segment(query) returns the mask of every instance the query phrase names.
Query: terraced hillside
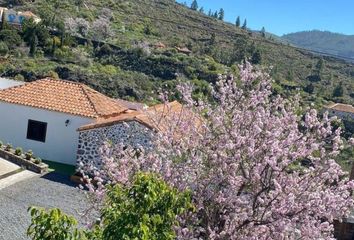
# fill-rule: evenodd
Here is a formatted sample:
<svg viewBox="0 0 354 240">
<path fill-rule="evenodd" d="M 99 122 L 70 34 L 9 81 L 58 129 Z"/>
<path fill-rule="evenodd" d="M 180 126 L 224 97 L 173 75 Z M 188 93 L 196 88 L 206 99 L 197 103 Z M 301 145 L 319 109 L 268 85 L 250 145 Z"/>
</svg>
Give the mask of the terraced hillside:
<svg viewBox="0 0 354 240">
<path fill-rule="evenodd" d="M 253 32 L 243 30 L 233 25 L 210 17 L 169 0 L 136 0 L 132 1 L 114 0 L 62 0 L 37 0 L 25 2 L 15 8 L 21 10 L 30 10 L 42 17 L 46 26 L 53 30 L 57 37 L 50 36 L 47 41 L 39 42 L 35 56 L 28 56 L 28 49 L 24 43 L 6 53 L 4 62 L 0 67 L 0 72 L 6 76 L 28 81 L 49 75 L 77 81 L 82 81 L 111 96 L 148 101 L 156 97 L 156 90 L 162 87 L 172 89 L 178 81 L 193 81 L 198 87 L 197 94 L 207 94 L 206 85 L 216 81 L 218 74 L 237 71 L 237 65 L 246 58 L 255 64 L 260 64 L 267 67 L 273 66 L 271 73 L 275 80 L 274 88 L 277 92 L 286 94 L 300 92 L 306 100 L 320 105 L 329 100 L 354 103 L 354 65 L 338 59 L 320 56 L 277 42 Z M 175 49 L 185 47 L 192 51 L 190 55 Z M 338 88 L 343 88 L 343 94 L 335 94 Z M 59 31 L 64 24 L 66 30 Z"/>
</svg>

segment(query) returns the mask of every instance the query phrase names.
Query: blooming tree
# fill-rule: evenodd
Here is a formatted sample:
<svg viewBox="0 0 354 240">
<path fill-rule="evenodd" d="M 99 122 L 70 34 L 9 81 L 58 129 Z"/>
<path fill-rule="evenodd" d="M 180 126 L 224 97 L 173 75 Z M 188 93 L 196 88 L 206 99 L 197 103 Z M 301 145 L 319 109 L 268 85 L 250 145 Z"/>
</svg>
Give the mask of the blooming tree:
<svg viewBox="0 0 354 240">
<path fill-rule="evenodd" d="M 86 20 L 82 18 L 69 18 L 71 17 L 67 18 L 64 21 L 65 28 L 67 32 L 73 35 L 78 36 L 86 37 L 88 35 L 90 28 L 91 27 L 89 22 Z"/>
<path fill-rule="evenodd" d="M 97 19 L 92 23 L 92 32 L 91 30 L 94 39 L 99 40 L 103 40 L 113 36 L 113 32 L 111 28 L 111 25 L 109 19 L 104 17 L 101 17 Z"/>
<path fill-rule="evenodd" d="M 191 96 L 192 88 L 186 84 L 178 87 L 183 94 L 186 105 L 177 111 L 170 109 L 168 103 L 164 110 L 154 114 L 146 113 L 150 118 L 151 125 L 157 129 L 155 136 L 153 149 L 140 150 L 138 155 L 134 149 L 119 144 L 113 147 L 108 144 L 102 149 L 103 167 L 99 169 L 94 166 L 89 167 L 96 173 L 87 186 L 94 192 L 99 207 L 106 193 L 105 183 L 117 183 L 130 185 L 132 177 L 137 171 L 157 172 L 171 185 L 181 190 L 191 190 L 196 211 L 181 216 L 176 231 L 179 239 L 333 239 L 333 220 L 345 217 L 353 206 L 351 192 L 354 186 L 334 159 L 343 147 L 343 143 L 340 137 L 341 128 L 334 129 L 327 114 L 320 120 L 316 110 L 308 109 L 300 111 L 299 99 L 286 100 L 279 96 L 273 96 L 271 89 L 271 80 L 268 74 L 254 68 L 247 62 L 240 70 L 240 76 L 237 80 L 230 76 L 221 78 L 213 89 L 214 103 L 193 100 Z M 306 112 L 301 117 L 296 112 Z M 93 179 L 97 184 L 92 184 Z"/>
</svg>

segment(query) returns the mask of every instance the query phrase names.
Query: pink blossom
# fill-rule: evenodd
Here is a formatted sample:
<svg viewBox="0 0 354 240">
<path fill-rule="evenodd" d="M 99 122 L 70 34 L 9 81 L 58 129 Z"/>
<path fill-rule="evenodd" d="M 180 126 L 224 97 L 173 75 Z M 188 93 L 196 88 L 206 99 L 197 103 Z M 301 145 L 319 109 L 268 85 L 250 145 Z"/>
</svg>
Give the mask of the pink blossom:
<svg viewBox="0 0 354 240">
<path fill-rule="evenodd" d="M 107 144 L 102 150 L 103 168 L 97 169 L 100 173 L 95 180 L 109 179 L 113 183 L 130 184 L 131 177 L 138 171 L 150 171 L 161 175 L 167 182 L 181 190 L 190 189 L 192 193 L 196 211 L 179 217 L 179 226 L 175 227 L 179 239 L 244 239 L 248 240 L 267 239 L 333 239 L 333 221 L 347 216 L 353 206 L 351 192 L 354 188 L 354 183 L 348 180 L 348 176 L 333 159 L 342 148 L 343 142 L 340 137 L 341 129 L 332 130 L 331 121 L 326 114 L 321 120 L 316 110 L 310 109 L 305 112 L 304 117 L 296 115 L 300 106 L 298 97 L 288 100 L 272 95 L 270 76 L 258 70 L 248 63 L 240 67 L 240 77 L 237 82 L 233 77 L 221 76 L 212 90 L 216 104 L 195 100 L 191 97 L 192 91 L 189 85 L 179 86 L 186 100 L 186 109 L 193 110 L 194 114 L 184 111 L 177 114 L 167 114 L 165 119 L 167 128 L 157 133 L 154 140 L 154 149 L 143 151 L 137 155 L 132 148 L 124 149 L 119 145 L 113 147 Z M 104 196 L 105 188 L 103 183 L 94 190 L 100 202 Z M 86 169 L 96 169 L 91 166 Z M 91 191 L 93 186 L 89 184 Z"/>
</svg>

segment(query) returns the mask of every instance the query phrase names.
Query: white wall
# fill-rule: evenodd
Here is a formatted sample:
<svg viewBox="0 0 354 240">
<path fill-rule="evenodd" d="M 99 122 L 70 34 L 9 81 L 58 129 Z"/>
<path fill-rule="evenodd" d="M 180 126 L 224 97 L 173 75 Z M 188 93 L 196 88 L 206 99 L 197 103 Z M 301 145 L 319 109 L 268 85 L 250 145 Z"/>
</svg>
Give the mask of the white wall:
<svg viewBox="0 0 354 240">
<path fill-rule="evenodd" d="M 81 126 L 93 122 L 93 119 L 73 115 L 20 105 L 12 104 L 4 102 L 0 102 L 0 140 L 5 144 L 10 143 L 15 147 L 20 147 L 24 150 L 33 150 L 34 154 L 43 159 L 67 164 L 76 165 L 76 155 L 78 143 L 78 138 L 79 134 L 76 130 Z M 41 142 L 27 139 L 27 128 L 29 119 L 43 122 L 47 122 L 46 142 Z M 67 119 L 71 121 L 68 126 L 64 124 Z"/>
</svg>

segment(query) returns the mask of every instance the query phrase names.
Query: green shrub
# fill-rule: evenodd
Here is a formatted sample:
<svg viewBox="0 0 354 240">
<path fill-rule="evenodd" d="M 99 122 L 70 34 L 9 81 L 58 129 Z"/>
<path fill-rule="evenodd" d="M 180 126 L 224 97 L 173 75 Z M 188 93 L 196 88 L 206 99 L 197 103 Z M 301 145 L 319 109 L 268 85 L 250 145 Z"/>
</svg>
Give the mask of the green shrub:
<svg viewBox="0 0 354 240">
<path fill-rule="evenodd" d="M 42 163 L 42 162 L 41 158 L 37 157 L 34 161 L 35 164 L 39 164 Z"/>
<path fill-rule="evenodd" d="M 14 78 L 15 80 L 20 81 L 24 81 L 25 79 L 23 75 L 19 74 L 17 74 Z"/>
<path fill-rule="evenodd" d="M 17 32 L 16 30 L 5 29 L 5 30 L 0 31 L 0 41 L 1 41 L 5 42 L 10 49 L 13 49 L 20 45 L 22 42 L 22 40 L 20 36 Z"/>
<path fill-rule="evenodd" d="M 6 43 L 1 41 L 0 44 L 0 55 L 4 56 L 5 55 L 8 53 L 9 49 Z"/>
<path fill-rule="evenodd" d="M 29 211 L 31 215 L 31 224 L 27 231 L 27 235 L 33 240 L 41 240 L 45 239 L 56 240 L 62 240 L 66 239 L 75 240 L 81 240 L 88 239 L 92 240 L 107 239 L 156 239 L 171 240 L 176 238 L 174 227 L 177 223 L 177 216 L 194 209 L 189 192 L 180 192 L 176 189 L 171 187 L 159 177 L 152 174 L 139 173 L 135 178 L 130 187 L 116 185 L 108 188 L 105 202 L 101 211 L 102 221 L 93 227 L 93 230 L 86 231 L 78 228 L 76 219 L 63 213 L 58 209 L 54 209 L 47 211 L 42 208 L 30 207 Z"/>
<path fill-rule="evenodd" d="M 185 212 L 193 209 L 189 192 L 178 192 L 178 190 L 170 186 L 159 177 L 153 174 L 139 173 L 135 178 L 131 187 L 124 188 L 118 184 L 108 189 L 106 204 L 102 211 L 103 225 L 104 225 L 103 234 L 103 239 L 164 239 L 168 240 L 177 239 L 173 227 L 177 222 L 176 217 Z"/>
<path fill-rule="evenodd" d="M 20 156 L 21 156 L 23 151 L 22 148 L 18 147 L 15 149 L 15 155 Z"/>
<path fill-rule="evenodd" d="M 42 208 L 38 208 L 32 207 L 28 209 L 31 216 L 32 222 L 27 231 L 27 235 L 31 237 L 31 239 L 36 240 L 50 239 L 54 240 L 65 239 L 79 240 L 83 237 L 77 228 L 77 221 L 74 217 L 63 214 L 60 209 L 53 209 L 47 212 Z"/>
<path fill-rule="evenodd" d="M 33 157 L 33 151 L 32 150 L 28 150 L 25 154 L 25 158 L 28 160 L 31 160 Z"/>
<path fill-rule="evenodd" d="M 12 149 L 12 145 L 9 143 L 7 143 L 5 147 L 5 151 L 10 151 Z"/>
<path fill-rule="evenodd" d="M 3 142 L 1 140 L 0 142 L 0 147 L 4 146 L 3 145 Z"/>
</svg>

